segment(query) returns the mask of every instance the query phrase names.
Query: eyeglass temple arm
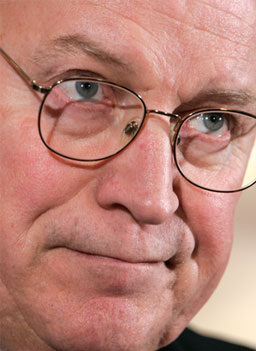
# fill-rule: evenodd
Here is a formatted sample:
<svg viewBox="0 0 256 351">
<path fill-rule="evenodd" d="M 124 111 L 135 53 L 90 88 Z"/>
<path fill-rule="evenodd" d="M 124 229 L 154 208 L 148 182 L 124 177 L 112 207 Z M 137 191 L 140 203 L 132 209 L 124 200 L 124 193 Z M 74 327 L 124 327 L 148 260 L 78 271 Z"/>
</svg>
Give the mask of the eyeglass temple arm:
<svg viewBox="0 0 256 351">
<path fill-rule="evenodd" d="M 49 88 L 38 85 L 35 80 L 32 80 L 17 63 L 0 47 L 0 52 L 7 61 L 15 70 L 26 82 L 31 88 L 41 93 L 47 93 L 49 90 Z"/>
</svg>

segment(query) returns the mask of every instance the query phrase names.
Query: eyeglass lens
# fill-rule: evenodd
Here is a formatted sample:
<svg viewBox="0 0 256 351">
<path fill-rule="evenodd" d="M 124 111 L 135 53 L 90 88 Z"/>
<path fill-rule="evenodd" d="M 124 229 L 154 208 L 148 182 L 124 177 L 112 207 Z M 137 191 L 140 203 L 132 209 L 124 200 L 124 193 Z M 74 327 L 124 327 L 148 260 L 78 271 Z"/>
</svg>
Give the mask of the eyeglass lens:
<svg viewBox="0 0 256 351">
<path fill-rule="evenodd" d="M 94 160 L 103 159 L 117 153 L 129 144 L 138 132 L 143 122 L 145 115 L 145 108 L 143 103 L 137 95 L 128 90 L 109 83 L 90 80 L 75 80 L 71 79 L 55 85 L 45 98 L 41 107 L 39 118 L 39 124 L 40 134 L 43 140 L 51 150 L 65 157 L 80 160 Z M 256 119 L 249 115 L 237 112 L 210 110 L 205 112 L 192 114 L 179 127 L 175 148 L 175 160 L 180 171 L 189 181 L 206 189 L 220 191 L 233 191 L 247 186 L 256 179 L 256 148 L 255 144 L 256 124 Z"/>
<path fill-rule="evenodd" d="M 48 146 L 56 152 L 68 157 L 80 160 L 96 160 L 105 158 L 116 153 L 125 147 L 134 137 L 141 126 L 144 115 L 144 108 L 143 104 L 137 96 L 129 91 L 113 85 L 95 81 L 68 80 L 56 85 L 47 96 L 41 109 L 40 120 L 41 135 Z"/>
<path fill-rule="evenodd" d="M 256 130 L 256 119 L 245 114 L 228 111 L 218 111 L 210 110 L 203 113 L 197 113 L 186 119 L 179 131 L 179 138 L 176 147 L 176 161 L 179 168 L 182 173 L 187 179 L 204 188 L 219 191 L 231 191 L 238 190 L 247 186 L 256 179 L 256 144 L 255 140 Z"/>
</svg>

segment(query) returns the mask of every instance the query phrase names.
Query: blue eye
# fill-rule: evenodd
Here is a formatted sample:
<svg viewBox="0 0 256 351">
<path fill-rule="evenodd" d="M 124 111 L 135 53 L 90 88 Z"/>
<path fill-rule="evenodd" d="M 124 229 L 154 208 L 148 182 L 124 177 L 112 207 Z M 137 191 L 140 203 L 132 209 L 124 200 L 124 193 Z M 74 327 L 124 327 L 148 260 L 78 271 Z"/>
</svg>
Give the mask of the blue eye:
<svg viewBox="0 0 256 351">
<path fill-rule="evenodd" d="M 207 134 L 215 135 L 216 136 L 220 136 L 225 134 L 229 128 L 229 115 L 224 113 L 216 112 L 216 114 L 213 110 L 213 112 L 203 113 L 201 113 L 195 117 L 191 118 L 189 121 L 190 126 L 202 133 Z"/>
<path fill-rule="evenodd" d="M 80 80 L 68 80 L 66 81 L 65 81 L 59 86 L 61 90 L 65 92 L 65 93 L 71 100 L 83 102 L 87 104 L 101 102 L 103 101 L 109 89 L 105 89 L 107 88 L 103 84 L 92 81 Z"/>
<path fill-rule="evenodd" d="M 78 93 L 82 98 L 87 99 L 93 98 L 97 93 L 99 88 L 99 84 L 91 82 L 81 81 L 76 81 L 75 86 L 76 89 Z"/>
<path fill-rule="evenodd" d="M 222 114 L 218 113 L 205 113 L 207 114 L 203 114 L 203 118 L 202 119 L 205 126 L 210 132 L 214 132 L 217 131 L 222 128 L 225 122 L 225 120 Z"/>
</svg>

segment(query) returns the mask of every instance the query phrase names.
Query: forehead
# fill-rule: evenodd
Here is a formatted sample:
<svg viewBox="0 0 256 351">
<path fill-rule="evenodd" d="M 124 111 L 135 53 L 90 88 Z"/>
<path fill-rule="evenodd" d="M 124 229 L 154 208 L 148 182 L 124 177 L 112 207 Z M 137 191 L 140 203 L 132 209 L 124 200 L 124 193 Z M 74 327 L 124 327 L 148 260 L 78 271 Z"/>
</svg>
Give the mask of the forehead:
<svg viewBox="0 0 256 351">
<path fill-rule="evenodd" d="M 149 34 L 158 36 L 161 32 L 163 41 L 165 32 L 170 35 L 169 29 L 186 32 L 191 30 L 206 31 L 213 35 L 220 36 L 222 35 L 228 39 L 237 37 L 237 41 L 242 40 L 246 40 L 243 35 L 247 36 L 248 27 L 252 28 L 255 23 L 255 12 L 256 4 L 254 0 L 210 0 L 202 1 L 189 0 L 185 1 L 165 0 L 132 0 L 128 1 L 116 0 L 18 0 L 0 0 L 0 3 L 2 15 L 1 22 L 6 22 L 15 19 L 16 24 L 23 28 L 31 31 L 31 22 L 37 22 L 39 26 L 44 25 L 44 30 L 60 27 L 62 24 L 74 29 L 82 23 L 85 25 L 89 18 L 96 21 L 95 26 L 99 25 L 98 19 L 101 19 L 103 26 L 109 26 L 111 20 L 112 28 L 116 28 L 121 19 L 131 26 L 137 24 L 140 28 Z M 26 13 L 30 13 L 30 17 L 25 17 Z M 35 26 L 33 30 L 38 26 L 34 23 Z M 93 29 L 97 32 L 97 27 Z M 12 14 L 11 19 L 8 15 Z M 115 18 L 117 22 L 113 21 Z"/>
<path fill-rule="evenodd" d="M 146 0 L 132 0 L 128 1 L 116 0 L 94 0 L 90 1 L 78 0 L 21 0 L 15 1 L 7 0 L 1 2 L 1 27 L 2 39 L 8 41 L 10 46 L 27 51 L 44 53 L 51 48 L 52 43 L 58 38 L 74 36 L 93 42 L 92 46 L 109 53 L 128 65 L 134 66 L 135 71 L 142 72 L 146 70 L 151 73 L 150 78 L 151 82 L 168 80 L 172 89 L 178 90 L 177 81 L 182 85 L 198 71 L 202 71 L 193 84 L 202 86 L 202 80 L 217 80 L 221 77 L 229 76 L 241 81 L 240 75 L 246 76 L 244 84 L 256 74 L 254 64 L 256 57 L 255 43 L 256 33 L 256 2 L 252 0 L 208 0 L 204 1 Z M 231 78 L 229 84 L 234 84 Z M 16 39 L 19 32 L 19 40 Z"/>
</svg>

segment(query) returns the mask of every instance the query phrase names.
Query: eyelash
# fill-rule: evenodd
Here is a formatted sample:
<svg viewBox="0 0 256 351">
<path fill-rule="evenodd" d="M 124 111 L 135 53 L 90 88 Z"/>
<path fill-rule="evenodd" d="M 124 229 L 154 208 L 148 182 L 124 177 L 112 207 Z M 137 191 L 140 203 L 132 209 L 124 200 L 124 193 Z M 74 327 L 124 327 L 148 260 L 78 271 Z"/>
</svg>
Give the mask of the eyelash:
<svg viewBox="0 0 256 351">
<path fill-rule="evenodd" d="M 99 74 L 92 71 L 79 69 L 71 69 L 69 70 L 54 76 L 47 80 L 49 81 L 45 82 L 50 85 L 60 80 L 62 80 L 74 77 L 84 77 L 82 76 L 89 77 L 98 78 L 107 80 L 105 77 Z"/>
<path fill-rule="evenodd" d="M 90 77 L 102 79 L 108 81 L 115 82 L 114 80 L 107 77 L 94 71 L 82 69 L 69 69 L 66 71 L 58 74 L 52 77 L 46 82 L 45 81 L 45 85 L 49 85 L 49 86 L 60 80 L 63 80 L 68 78 L 77 77 Z M 214 106 L 209 105 L 209 103 L 204 103 L 197 106 L 192 107 L 192 106 L 189 107 L 187 103 L 183 104 L 181 102 L 181 105 L 176 108 L 173 112 L 179 114 L 181 117 L 189 114 L 189 113 L 199 109 L 209 108 L 210 109 L 214 108 L 218 108 L 217 104 L 212 105 Z M 233 120 L 231 124 L 234 125 L 232 126 L 237 125 L 237 122 Z M 223 105 L 219 106 L 223 108 Z M 186 106 L 184 110 L 184 105 Z"/>
</svg>

